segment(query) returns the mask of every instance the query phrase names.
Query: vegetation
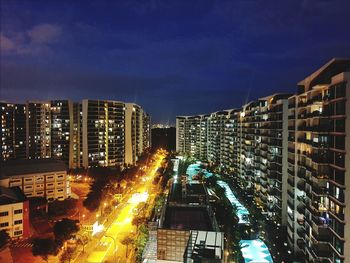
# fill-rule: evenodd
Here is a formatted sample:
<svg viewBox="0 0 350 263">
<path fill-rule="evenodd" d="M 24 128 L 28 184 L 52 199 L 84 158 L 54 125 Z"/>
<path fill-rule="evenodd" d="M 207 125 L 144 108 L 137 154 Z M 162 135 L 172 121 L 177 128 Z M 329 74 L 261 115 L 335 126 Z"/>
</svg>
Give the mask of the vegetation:
<svg viewBox="0 0 350 263">
<path fill-rule="evenodd" d="M 54 216 L 52 217 L 66 215 L 68 211 L 73 209 L 75 208 L 77 204 L 77 200 L 75 199 L 70 198 L 62 201 L 56 200 L 48 204 L 48 212 L 49 216 Z"/>
<path fill-rule="evenodd" d="M 127 234 L 129 235 L 123 236 L 125 237 L 121 240 L 121 244 L 125 246 L 126 246 L 126 258 L 128 257 L 128 253 L 129 245 L 133 245 L 134 243 L 135 237 L 131 235 Z"/>
<path fill-rule="evenodd" d="M 137 263 L 141 263 L 142 261 L 142 256 L 144 249 L 149 237 L 149 232 L 147 226 L 144 224 L 139 227 L 138 235 L 135 243 L 136 249 L 136 261 Z"/>
<path fill-rule="evenodd" d="M 60 261 L 63 262 L 70 262 L 73 257 L 74 253 L 74 249 L 72 248 L 68 248 L 61 254 Z"/>
<path fill-rule="evenodd" d="M 190 157 L 186 158 L 184 160 L 180 161 L 178 170 L 178 174 L 181 176 L 186 174 L 188 166 L 194 162 L 194 159 Z"/>
<path fill-rule="evenodd" d="M 86 199 L 83 201 L 83 205 L 90 211 L 94 211 L 98 209 L 102 201 L 106 196 L 113 188 L 113 186 L 120 182 L 122 177 L 120 175 L 120 171 L 105 167 L 100 167 L 98 168 L 93 168 L 89 169 L 89 176 L 93 178 L 94 180 L 91 186 L 90 185 L 90 190 L 88 194 Z M 117 175 L 119 171 L 119 177 Z"/>
<path fill-rule="evenodd" d="M 6 244 L 10 238 L 8 233 L 6 232 L 8 231 L 2 230 L 0 232 L 0 248 L 1 248 L 6 245 Z"/>
<path fill-rule="evenodd" d="M 49 254 L 50 255 L 57 255 L 59 250 L 59 246 L 58 245 L 52 238 L 49 238 L 43 239 L 38 238 L 33 240 L 32 254 L 35 256 L 40 256 L 44 259 L 42 260 L 48 261 Z"/>
<path fill-rule="evenodd" d="M 56 241 L 62 243 L 67 240 L 73 237 L 75 233 L 77 233 L 79 230 L 78 221 L 65 218 L 55 224 L 54 229 L 54 234 Z"/>
</svg>

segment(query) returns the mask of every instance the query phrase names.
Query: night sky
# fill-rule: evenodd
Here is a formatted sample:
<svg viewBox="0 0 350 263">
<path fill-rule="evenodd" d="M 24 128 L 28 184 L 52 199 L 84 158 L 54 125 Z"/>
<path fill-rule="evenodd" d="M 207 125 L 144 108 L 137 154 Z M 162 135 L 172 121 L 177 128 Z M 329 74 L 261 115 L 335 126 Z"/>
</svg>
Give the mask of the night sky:
<svg viewBox="0 0 350 263">
<path fill-rule="evenodd" d="M 227 108 L 238 107 L 248 101 L 277 92 L 295 92 L 296 83 L 334 57 L 350 57 L 350 1 L 294 0 L 276 0 L 184 1 L 173 0 L 167 1 L 64 1 L 28 1 L 1 0 L 1 100 L 12 102 L 23 102 L 27 100 L 58 99 L 69 98 L 77 101 L 85 98 L 120 100 L 139 103 L 151 114 L 154 122 L 174 123 L 176 115 L 186 115 L 210 112 Z"/>
</svg>

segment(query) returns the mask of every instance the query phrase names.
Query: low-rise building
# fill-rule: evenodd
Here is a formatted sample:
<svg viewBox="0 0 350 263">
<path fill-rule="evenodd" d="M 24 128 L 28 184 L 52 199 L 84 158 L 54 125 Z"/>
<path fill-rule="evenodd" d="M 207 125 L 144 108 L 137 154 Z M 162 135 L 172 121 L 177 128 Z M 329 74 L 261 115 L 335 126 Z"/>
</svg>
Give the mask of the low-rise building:
<svg viewBox="0 0 350 263">
<path fill-rule="evenodd" d="M 19 187 L 13 187 L 9 188 L 0 186 L 0 230 L 4 230 L 8 233 L 11 238 L 26 238 L 30 236 L 29 221 L 29 202 L 23 192 Z"/>
<path fill-rule="evenodd" d="M 45 197 L 48 201 L 59 200 L 63 200 L 71 196 L 71 192 L 66 164 L 62 161 L 50 159 L 33 159 L 31 160 L 10 160 L 1 164 L 0 171 L 0 186 L 7 187 L 19 187 L 24 193 L 26 197 L 38 197 L 36 196 Z"/>
<path fill-rule="evenodd" d="M 221 241 L 220 250 L 216 251 L 213 258 L 217 261 L 206 261 L 209 262 L 223 262 L 223 233 L 219 232 L 218 226 L 209 202 L 207 190 L 203 183 L 195 182 L 188 183 L 184 182 L 175 182 L 172 186 L 166 204 L 163 208 L 163 212 L 159 222 L 157 233 L 157 260 L 163 261 L 188 262 L 193 262 L 197 254 L 204 252 L 197 249 L 196 241 L 199 233 L 212 233 L 220 235 Z"/>
</svg>

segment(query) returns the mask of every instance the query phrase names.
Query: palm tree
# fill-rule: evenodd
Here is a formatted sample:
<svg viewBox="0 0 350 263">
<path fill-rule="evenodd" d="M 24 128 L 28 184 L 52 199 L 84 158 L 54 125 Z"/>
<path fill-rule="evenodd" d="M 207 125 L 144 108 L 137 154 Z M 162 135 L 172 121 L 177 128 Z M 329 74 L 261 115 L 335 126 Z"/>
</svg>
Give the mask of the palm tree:
<svg viewBox="0 0 350 263">
<path fill-rule="evenodd" d="M 126 246 L 126 259 L 128 256 L 128 247 L 129 245 L 133 245 L 135 239 L 136 238 L 130 235 L 125 236 L 121 241 L 120 241 L 122 245 Z"/>
</svg>

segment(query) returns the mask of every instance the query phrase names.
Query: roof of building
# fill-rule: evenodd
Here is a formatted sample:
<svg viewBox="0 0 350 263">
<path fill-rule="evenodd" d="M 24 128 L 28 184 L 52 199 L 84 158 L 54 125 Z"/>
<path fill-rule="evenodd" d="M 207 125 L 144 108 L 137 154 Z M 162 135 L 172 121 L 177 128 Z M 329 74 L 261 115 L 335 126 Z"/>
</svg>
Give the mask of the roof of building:
<svg viewBox="0 0 350 263">
<path fill-rule="evenodd" d="M 303 86 L 305 92 L 309 90 L 314 86 L 320 84 L 326 84 L 330 82 L 332 77 L 342 72 L 349 72 L 350 70 L 350 59 L 348 58 L 333 58 L 331 60 L 316 71 L 298 83 L 299 86 Z"/>
<path fill-rule="evenodd" d="M 24 159 L 22 160 L 9 160 L 0 164 L 0 177 L 6 177 L 19 175 L 30 174 L 50 172 L 65 171 L 67 170 L 67 166 L 63 161 L 51 159 Z"/>
<path fill-rule="evenodd" d="M 179 230 L 197 230 L 212 231 L 213 227 L 211 223 L 210 218 L 206 209 L 202 207 L 169 207 L 169 205 L 166 209 L 165 218 L 163 224 L 163 228 Z"/>
<path fill-rule="evenodd" d="M 7 188 L 6 187 L 0 186 L 0 205 L 4 205 L 13 203 L 17 203 L 22 202 L 26 200 L 26 197 L 22 191 L 19 187 L 15 187 Z"/>
</svg>

